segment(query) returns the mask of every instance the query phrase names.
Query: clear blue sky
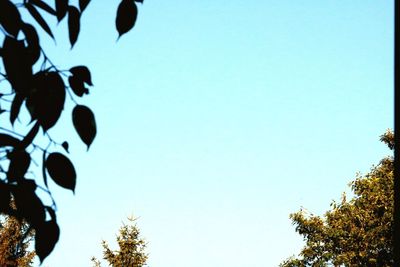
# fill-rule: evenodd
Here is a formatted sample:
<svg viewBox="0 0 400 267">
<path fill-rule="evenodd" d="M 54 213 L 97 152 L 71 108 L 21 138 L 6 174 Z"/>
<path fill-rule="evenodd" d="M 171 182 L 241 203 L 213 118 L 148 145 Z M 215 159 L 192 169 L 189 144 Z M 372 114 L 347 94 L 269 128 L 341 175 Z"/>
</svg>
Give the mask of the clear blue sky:
<svg viewBox="0 0 400 267">
<path fill-rule="evenodd" d="M 101 257 L 101 239 L 113 241 L 122 221 L 131 214 L 140 217 L 138 224 L 148 243 L 149 267 L 263 267 L 276 266 L 287 257 L 298 252 L 303 244 L 287 216 L 302 206 L 317 214 L 323 214 L 333 199 L 338 199 L 358 170 L 365 173 L 389 151 L 379 141 L 379 136 L 388 128 L 393 128 L 393 1 L 358 0 L 252 1 L 147 1 L 140 8 L 136 28 L 117 42 L 114 21 L 118 1 L 92 1 L 83 15 L 81 35 L 74 49 L 69 51 L 65 21 L 56 29 L 57 46 L 47 37 L 41 38 L 54 62 L 63 68 L 84 64 L 90 67 L 95 86 L 81 102 L 91 107 L 95 112 L 98 125 L 98 136 L 88 153 L 72 129 L 69 114 L 71 105 L 67 105 L 63 121 L 50 133 L 61 141 L 69 139 L 72 159 L 77 169 L 78 178 L 75 196 L 50 184 L 59 207 L 58 217 L 61 228 L 61 237 L 54 251 L 42 266 L 56 267 L 89 266 L 91 256 Z"/>
</svg>

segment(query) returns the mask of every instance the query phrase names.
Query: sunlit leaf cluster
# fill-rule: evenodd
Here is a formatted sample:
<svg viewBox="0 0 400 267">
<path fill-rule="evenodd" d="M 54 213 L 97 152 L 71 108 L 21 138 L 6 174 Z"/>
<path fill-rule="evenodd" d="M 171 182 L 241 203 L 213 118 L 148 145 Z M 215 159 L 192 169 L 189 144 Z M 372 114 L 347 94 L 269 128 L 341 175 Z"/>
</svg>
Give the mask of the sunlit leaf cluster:
<svg viewBox="0 0 400 267">
<path fill-rule="evenodd" d="M 29 225 L 24 221 L 20 221 L 13 217 L 5 215 L 6 216 L 0 216 L 0 266 L 9 267 L 19 266 L 24 267 L 28 267 L 32 266 L 34 258 L 36 254 L 30 247 L 32 241 L 34 237 L 33 232 L 29 230 Z"/>
<path fill-rule="evenodd" d="M 285 267 L 328 266 L 376 266 L 387 267 L 394 266 L 394 260 L 392 239 L 393 233 L 394 189 L 394 166 L 392 157 L 388 157 L 381 160 L 378 166 L 374 166 L 369 173 L 363 176 L 359 175 L 350 185 L 354 195 L 349 201 L 344 193 L 340 202 L 332 202 L 331 210 L 327 211 L 323 217 L 310 214 L 303 210 L 290 215 L 292 222 L 296 227 L 296 231 L 303 237 L 306 243 L 298 257 L 292 257 L 283 262 L 280 266 Z M 388 130 L 380 139 L 387 144 L 390 149 L 394 149 L 394 133 Z"/>
<path fill-rule="evenodd" d="M 82 15 L 90 3 L 90 0 L 71 1 L 67 0 L 24 0 L 18 1 L 0 0 L 0 149 L 0 212 L 21 221 L 25 221 L 35 233 L 35 250 L 41 262 L 50 254 L 58 240 L 60 231 L 56 215 L 57 208 L 50 191 L 48 177 L 57 185 L 75 192 L 77 174 L 73 163 L 69 157 L 69 144 L 64 135 L 59 142 L 48 133 L 55 126 L 62 116 L 70 116 L 77 134 L 88 149 L 94 141 L 97 131 L 95 116 L 91 109 L 82 103 L 84 97 L 89 94 L 89 87 L 93 86 L 90 69 L 86 66 L 80 65 L 61 69 L 50 60 L 40 42 L 42 37 L 55 39 L 54 31 L 57 25 L 66 21 L 71 49 L 76 43 L 80 33 Z M 116 12 L 116 29 L 120 37 L 132 29 L 136 22 L 138 10 L 134 0 L 121 0 Z M 41 191 L 49 196 L 50 204 L 45 204 L 37 191 Z M 41 165 L 41 173 L 34 173 L 32 167 Z M 72 103 L 72 110 L 65 110 L 67 100 Z M 40 186 L 38 179 L 42 180 L 44 186 Z M 10 205 L 12 198 L 16 205 Z"/>
</svg>

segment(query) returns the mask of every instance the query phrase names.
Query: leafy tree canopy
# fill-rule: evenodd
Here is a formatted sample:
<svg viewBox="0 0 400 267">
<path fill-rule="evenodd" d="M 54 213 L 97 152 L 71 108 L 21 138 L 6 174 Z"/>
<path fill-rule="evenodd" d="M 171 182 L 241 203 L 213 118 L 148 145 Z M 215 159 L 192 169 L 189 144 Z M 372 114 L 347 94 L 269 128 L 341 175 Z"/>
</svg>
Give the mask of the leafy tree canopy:
<svg viewBox="0 0 400 267">
<path fill-rule="evenodd" d="M 76 184 L 77 174 L 72 162 L 67 155 L 69 146 L 66 136 L 59 137 L 61 141 L 52 138 L 48 131 L 54 127 L 63 113 L 65 102 L 70 100 L 75 105 L 71 113 L 73 125 L 77 133 L 88 149 L 94 140 L 97 132 L 95 117 L 90 108 L 80 103 L 82 98 L 88 94 L 89 87 L 93 85 L 89 68 L 81 65 L 60 69 L 50 60 L 40 42 L 39 31 L 43 32 L 53 39 L 54 28 L 49 22 L 67 23 L 69 40 L 72 48 L 78 40 L 81 18 L 89 4 L 90 0 L 71 1 L 67 0 L 0 0 L 0 151 L 0 213 L 12 216 L 21 222 L 24 220 L 35 232 L 35 250 L 41 262 L 50 254 L 58 240 L 60 231 L 56 217 L 56 206 L 48 186 L 48 177 L 52 179 L 57 185 L 74 192 Z M 116 11 L 115 25 L 119 38 L 134 27 L 138 12 L 137 3 L 143 0 L 122 0 Z M 36 192 L 41 191 L 48 194 L 52 204 L 45 204 Z M 41 165 L 41 175 L 35 173 L 32 165 Z M 44 188 L 37 183 L 39 178 L 43 179 Z M 44 138 L 36 138 L 40 132 L 44 133 Z M 10 205 L 11 198 L 15 200 L 15 206 Z M 24 123 L 26 116 L 31 122 Z"/>
<path fill-rule="evenodd" d="M 6 216 L 1 216 L 0 221 L 0 266 L 7 267 L 13 267 L 17 266 L 26 267 L 32 266 L 33 260 L 36 254 L 31 248 L 31 242 L 33 238 L 33 231 L 29 231 L 29 226 L 25 222 L 21 222 L 14 217 Z"/>
<path fill-rule="evenodd" d="M 118 267 L 140 267 L 145 266 L 148 256 L 145 251 L 146 247 L 146 241 L 140 237 L 140 232 L 136 224 L 134 223 L 135 219 L 128 218 L 130 224 L 126 225 L 125 223 L 119 230 L 119 234 L 117 237 L 117 242 L 120 250 L 111 250 L 107 242 L 103 240 L 102 242 L 103 252 L 103 258 L 108 262 L 109 266 Z M 95 267 L 101 267 L 100 261 L 93 256 L 92 261 Z"/>
<path fill-rule="evenodd" d="M 394 181 L 394 173 L 393 157 L 388 157 L 381 160 L 378 166 L 374 166 L 369 173 L 364 176 L 358 175 L 350 185 L 354 195 L 349 201 L 344 193 L 340 202 L 335 202 L 331 204 L 332 209 L 326 212 L 324 216 L 316 216 L 301 210 L 289 216 L 296 227 L 296 231 L 303 236 L 306 243 L 298 257 L 292 257 L 283 262 L 280 267 L 326 266 L 394 266 L 394 260 L 392 240 L 393 228 L 394 195 L 393 191 Z M 394 145 L 394 134 L 388 130 L 380 139 L 393 151 Z"/>
</svg>

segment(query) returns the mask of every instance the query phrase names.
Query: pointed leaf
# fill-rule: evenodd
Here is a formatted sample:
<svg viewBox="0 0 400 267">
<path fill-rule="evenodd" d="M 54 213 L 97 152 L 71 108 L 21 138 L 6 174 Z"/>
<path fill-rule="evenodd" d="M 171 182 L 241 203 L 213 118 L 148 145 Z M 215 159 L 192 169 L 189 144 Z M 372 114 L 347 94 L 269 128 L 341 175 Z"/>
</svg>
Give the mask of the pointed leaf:
<svg viewBox="0 0 400 267">
<path fill-rule="evenodd" d="M 31 144 L 38 133 L 40 127 L 40 123 L 38 122 L 37 121 L 28 133 L 23 139 L 19 147 L 21 149 L 25 149 Z"/>
<path fill-rule="evenodd" d="M 18 93 L 22 93 L 24 97 L 30 89 L 30 84 L 32 76 L 32 69 L 31 58 L 29 57 L 28 48 L 26 48 L 23 40 L 17 40 L 13 38 L 7 36 L 4 40 L 2 50 L 2 55 L 3 63 L 7 76 L 7 78 L 11 85 L 14 90 Z"/>
<path fill-rule="evenodd" d="M 76 130 L 82 141 L 86 144 L 88 149 L 92 143 L 96 135 L 97 130 L 96 129 L 96 125 L 95 118 L 93 113 L 88 107 L 81 105 L 76 105 L 74 109 L 72 114 L 73 124 Z"/>
<path fill-rule="evenodd" d="M 81 12 L 83 12 L 86 8 L 90 2 L 90 0 L 79 0 L 79 7 Z"/>
<path fill-rule="evenodd" d="M 36 21 L 43 29 L 47 33 L 54 39 L 54 37 L 50 28 L 47 23 L 43 18 L 41 15 L 34 6 L 28 3 L 25 5 L 28 11 L 31 15 Z"/>
<path fill-rule="evenodd" d="M 57 17 L 58 22 L 59 22 L 66 16 L 68 9 L 68 0 L 56 0 L 55 2 Z"/>
<path fill-rule="evenodd" d="M 44 10 L 50 14 L 52 15 L 56 15 L 56 11 L 46 3 L 41 0 L 29 0 L 30 3 Z"/>
<path fill-rule="evenodd" d="M 39 59 L 40 55 L 40 49 L 39 38 L 36 30 L 32 25 L 28 24 L 23 24 L 21 28 L 25 36 L 28 45 L 27 46 L 26 53 L 28 54 L 27 56 L 31 66 L 32 65 Z"/>
<path fill-rule="evenodd" d="M 13 125 L 15 121 L 19 114 L 20 110 L 22 104 L 24 99 L 22 95 L 18 93 L 17 92 L 12 102 L 11 106 L 10 117 L 10 121 L 12 125 Z"/>
<path fill-rule="evenodd" d="M 73 6 L 69 6 L 68 9 L 68 22 L 69 34 L 69 38 L 71 45 L 71 49 L 72 49 L 78 38 L 78 37 L 80 30 L 80 14 L 79 10 L 75 7 Z"/>
<path fill-rule="evenodd" d="M 0 133 L 0 147 L 4 147 L 8 146 L 15 147 L 20 143 L 20 140 L 12 136 L 6 134 Z"/>
<path fill-rule="evenodd" d="M 45 186 L 48 188 L 47 178 L 46 167 L 46 154 L 47 150 L 43 151 L 42 162 L 42 173 Z"/>
<path fill-rule="evenodd" d="M 122 0 L 118 7 L 117 11 L 116 22 L 116 27 L 119 34 L 119 38 L 124 34 L 126 33 L 134 27 L 137 17 L 138 10 L 134 0 Z"/>
<path fill-rule="evenodd" d="M 69 153 L 69 145 L 67 141 L 64 141 L 62 144 L 62 146 L 67 153 Z"/>
<path fill-rule="evenodd" d="M 56 152 L 49 155 L 46 160 L 46 167 L 48 172 L 50 176 L 56 184 L 64 188 L 72 190 L 74 193 L 76 182 L 76 174 L 75 169 L 71 161 L 67 157 L 60 153 Z"/>
<path fill-rule="evenodd" d="M 7 0 L 3 0 L 1 1 L 0 2 L 0 23 L 7 32 L 11 35 L 15 37 L 17 37 L 19 31 L 22 23 L 21 16 L 17 8 L 11 1 Z"/>
<path fill-rule="evenodd" d="M 18 182 L 18 186 L 13 189 L 13 194 L 15 198 L 15 202 L 17 211 L 21 217 L 25 219 L 34 227 L 44 222 L 45 218 L 45 212 L 43 204 L 39 197 L 35 193 L 37 186 L 34 180 L 25 179 Z"/>
<path fill-rule="evenodd" d="M 52 252 L 55 246 L 59 239 L 60 230 L 58 225 L 55 220 L 53 220 L 44 222 L 36 227 L 35 228 L 35 252 L 39 257 L 41 264 L 47 256 Z"/>
<path fill-rule="evenodd" d="M 51 72 L 41 71 L 34 75 L 33 82 L 33 86 L 35 90 L 31 90 L 31 91 L 27 98 L 26 103 L 27 108 L 33 121 L 37 119 L 45 131 L 54 126 L 60 116 L 64 106 L 65 98 L 65 86 L 63 81 L 58 72 Z"/>
</svg>

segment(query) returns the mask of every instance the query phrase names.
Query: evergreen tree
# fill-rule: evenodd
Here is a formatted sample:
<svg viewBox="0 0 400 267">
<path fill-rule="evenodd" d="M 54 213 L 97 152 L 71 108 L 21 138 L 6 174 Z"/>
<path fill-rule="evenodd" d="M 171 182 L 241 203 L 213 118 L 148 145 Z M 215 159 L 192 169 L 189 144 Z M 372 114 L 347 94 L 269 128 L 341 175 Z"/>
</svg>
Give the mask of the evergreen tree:
<svg viewBox="0 0 400 267">
<path fill-rule="evenodd" d="M 103 258 L 108 262 L 109 266 L 116 267 L 140 267 L 145 266 L 148 256 L 145 252 L 146 247 L 146 243 L 144 239 L 140 235 L 140 231 L 135 223 L 135 219 L 128 218 L 130 224 L 126 225 L 125 223 L 119 230 L 119 234 L 117 237 L 117 242 L 120 250 L 111 250 L 107 242 L 103 240 L 102 242 L 103 252 Z M 90 260 L 92 260 L 94 267 L 101 267 L 100 261 L 94 257 Z"/>
</svg>

